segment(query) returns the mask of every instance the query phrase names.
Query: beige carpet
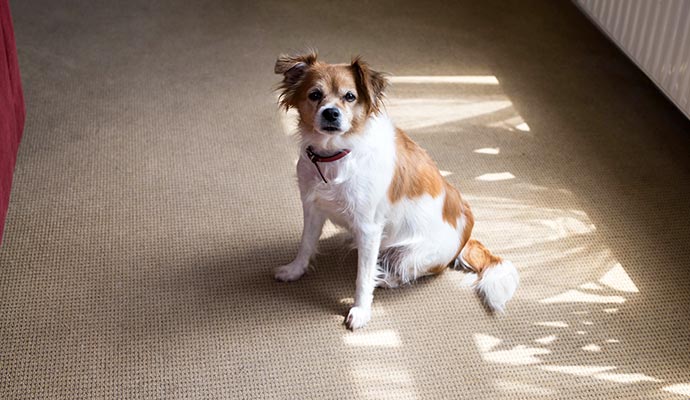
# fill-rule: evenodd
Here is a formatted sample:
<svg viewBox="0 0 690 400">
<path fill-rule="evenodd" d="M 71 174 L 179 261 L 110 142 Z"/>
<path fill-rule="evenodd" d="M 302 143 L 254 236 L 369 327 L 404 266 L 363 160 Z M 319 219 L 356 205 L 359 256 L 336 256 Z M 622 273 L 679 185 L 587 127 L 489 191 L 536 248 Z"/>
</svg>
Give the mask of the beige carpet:
<svg viewBox="0 0 690 400">
<path fill-rule="evenodd" d="M 568 1 L 447 1 L 432 5 L 417 1 L 245 1 L 75 1 L 24 0 L 12 2 L 28 113 L 0 260 L 0 399 L 434 399 L 681 399 L 690 397 L 690 124 Z M 373 322 L 363 331 L 349 333 L 341 323 L 353 294 L 356 256 L 342 247 L 342 234 L 327 228 L 315 269 L 294 285 L 274 283 L 270 270 L 294 257 L 301 229 L 301 210 L 294 178 L 295 146 L 287 134 L 292 120 L 282 117 L 275 103 L 273 63 L 280 51 L 316 46 L 326 60 L 343 61 L 360 52 L 374 66 L 413 82 L 393 85 L 387 109 L 432 155 L 473 205 L 477 219 L 475 236 L 519 266 L 523 282 L 504 317 L 487 316 L 474 294 L 461 284 L 463 274 L 454 271 L 400 290 L 376 291 Z M 424 76 L 451 76 L 455 82 L 422 82 Z"/>
</svg>

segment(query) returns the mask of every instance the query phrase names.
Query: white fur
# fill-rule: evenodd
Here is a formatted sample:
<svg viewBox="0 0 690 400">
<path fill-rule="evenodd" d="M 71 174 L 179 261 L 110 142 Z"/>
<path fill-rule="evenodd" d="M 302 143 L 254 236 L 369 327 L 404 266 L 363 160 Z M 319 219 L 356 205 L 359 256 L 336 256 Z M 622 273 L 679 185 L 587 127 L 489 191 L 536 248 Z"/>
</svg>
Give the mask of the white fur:
<svg viewBox="0 0 690 400">
<path fill-rule="evenodd" d="M 519 277 L 518 272 L 514 265 L 509 261 L 505 260 L 500 263 L 484 270 L 482 277 L 476 284 L 476 288 L 486 305 L 493 311 L 504 312 L 506 302 L 511 299 L 519 283 Z"/>
<path fill-rule="evenodd" d="M 369 118 L 362 132 L 354 135 L 329 135 L 308 130 L 305 126 L 300 125 L 301 155 L 297 165 L 297 173 L 304 214 L 304 230 L 297 257 L 289 264 L 278 268 L 275 278 L 282 281 L 296 280 L 306 272 L 310 259 L 314 253 L 324 223 L 326 219 L 349 230 L 353 235 L 355 245 L 358 249 L 358 269 L 354 305 L 346 319 L 346 324 L 352 329 L 362 328 L 370 319 L 374 288 L 378 286 L 394 286 L 411 281 L 428 273 L 427 268 L 448 264 L 455 256 L 466 220 L 461 216 L 455 228 L 442 219 L 445 193 L 435 198 L 425 195 L 412 199 L 406 198 L 391 204 L 387 194 L 394 175 L 396 160 L 395 128 L 387 116 L 383 114 Z M 497 280 L 507 273 L 503 267 L 485 275 L 481 288 L 494 305 L 501 309 L 518 284 L 504 284 Z M 314 165 L 307 157 L 305 149 L 311 145 L 315 152 L 326 155 L 344 149 L 351 149 L 350 154 L 336 162 L 318 163 L 327 183 L 323 182 Z M 377 263 L 380 254 L 386 254 L 395 248 L 395 270 L 387 269 Z"/>
</svg>

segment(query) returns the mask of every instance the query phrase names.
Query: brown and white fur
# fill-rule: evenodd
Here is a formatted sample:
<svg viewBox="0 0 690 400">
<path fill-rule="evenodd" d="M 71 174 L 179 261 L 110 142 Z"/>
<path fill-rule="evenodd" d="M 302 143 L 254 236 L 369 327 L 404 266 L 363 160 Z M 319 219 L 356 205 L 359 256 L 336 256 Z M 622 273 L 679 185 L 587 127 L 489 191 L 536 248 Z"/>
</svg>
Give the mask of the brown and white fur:
<svg viewBox="0 0 690 400">
<path fill-rule="evenodd" d="M 381 108 L 383 93 L 387 83 L 383 75 L 371 69 L 358 57 L 349 64 L 330 64 L 319 61 L 315 52 L 301 55 L 278 57 L 274 71 L 284 77 L 279 89 L 283 108 L 296 108 L 299 113 L 298 135 L 302 152 L 296 167 L 303 209 L 304 225 L 301 243 L 295 260 L 276 269 L 275 279 L 282 281 L 296 281 L 306 272 L 326 219 L 349 230 L 352 234 L 358 251 L 358 264 L 354 304 L 344 321 L 350 329 L 362 328 L 370 320 L 374 289 L 378 286 L 393 287 L 410 282 L 421 276 L 440 274 L 451 264 L 458 263 L 477 274 L 475 286 L 489 308 L 501 311 L 516 289 L 519 281 L 518 274 L 513 264 L 494 255 L 480 243 L 470 238 L 474 220 L 469 206 L 457 190 L 443 178 L 434 162 L 424 150 L 393 124 Z M 316 154 L 328 156 L 347 148 L 351 153 L 337 161 L 318 164 L 327 183 L 322 178 L 305 151 L 309 146 Z"/>
</svg>

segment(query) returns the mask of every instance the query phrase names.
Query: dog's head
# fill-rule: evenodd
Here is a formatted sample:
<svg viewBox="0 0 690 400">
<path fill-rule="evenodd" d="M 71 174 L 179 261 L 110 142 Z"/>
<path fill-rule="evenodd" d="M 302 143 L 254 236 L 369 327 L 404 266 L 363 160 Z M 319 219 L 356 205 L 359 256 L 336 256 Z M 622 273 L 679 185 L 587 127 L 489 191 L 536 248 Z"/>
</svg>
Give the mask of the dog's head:
<svg viewBox="0 0 690 400">
<path fill-rule="evenodd" d="M 369 116 L 379 111 L 387 82 L 383 74 L 370 69 L 367 64 L 358 57 L 354 58 L 350 64 L 330 64 L 318 61 L 316 52 L 299 55 L 280 55 L 275 66 L 275 73 L 284 75 L 283 80 L 279 87 L 281 105 L 287 109 L 296 107 L 300 116 L 300 124 L 308 130 L 325 135 L 342 135 L 357 132 Z"/>
</svg>

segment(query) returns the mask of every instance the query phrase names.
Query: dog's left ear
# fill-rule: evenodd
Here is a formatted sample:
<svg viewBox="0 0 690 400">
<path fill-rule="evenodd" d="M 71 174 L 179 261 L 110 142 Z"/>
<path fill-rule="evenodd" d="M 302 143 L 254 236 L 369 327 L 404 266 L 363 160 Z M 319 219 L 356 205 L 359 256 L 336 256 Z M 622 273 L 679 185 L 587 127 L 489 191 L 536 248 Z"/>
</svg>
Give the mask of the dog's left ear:
<svg viewBox="0 0 690 400">
<path fill-rule="evenodd" d="M 380 109 L 384 96 L 384 91 L 387 86 L 388 82 L 384 74 L 370 69 L 367 63 L 362 60 L 358 55 L 352 60 L 351 67 L 356 81 L 357 89 L 369 112 L 373 113 L 377 113 Z"/>
</svg>

